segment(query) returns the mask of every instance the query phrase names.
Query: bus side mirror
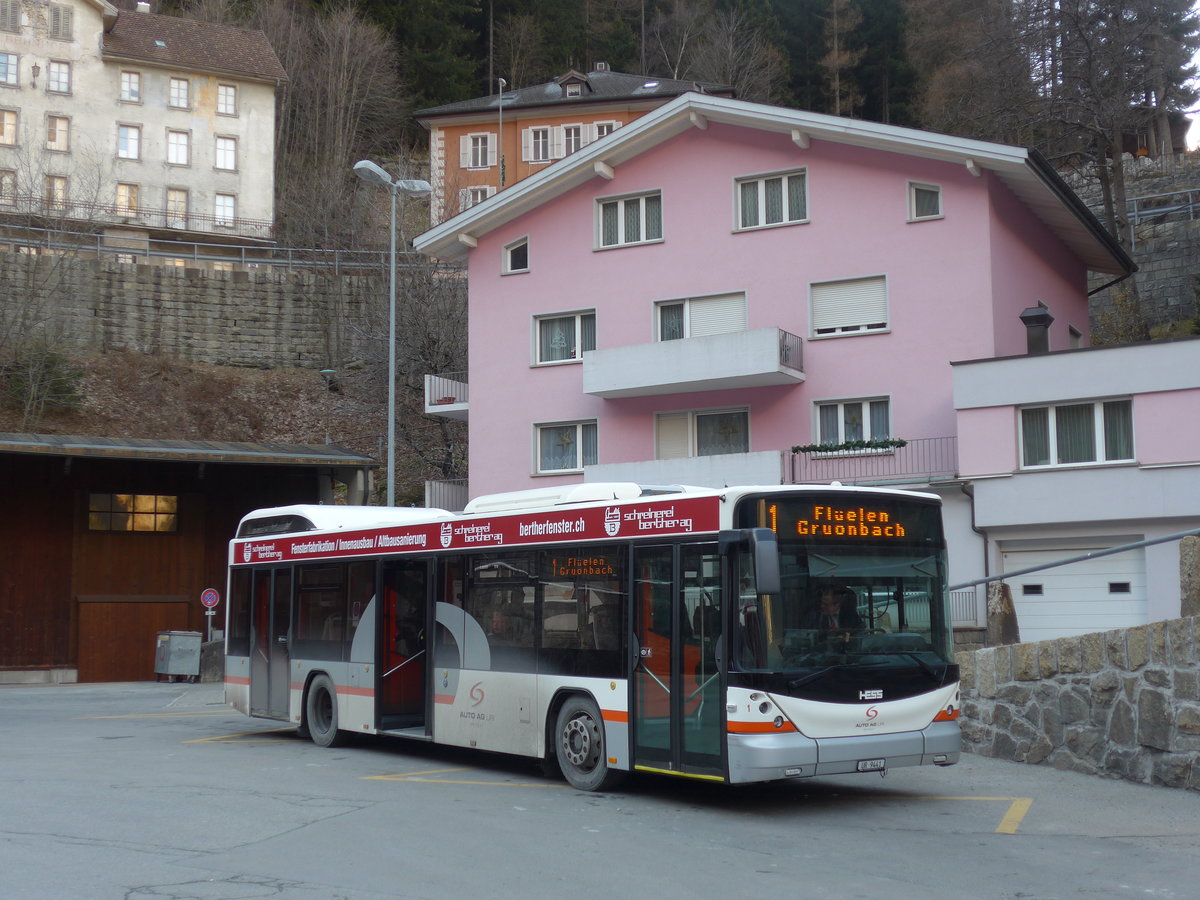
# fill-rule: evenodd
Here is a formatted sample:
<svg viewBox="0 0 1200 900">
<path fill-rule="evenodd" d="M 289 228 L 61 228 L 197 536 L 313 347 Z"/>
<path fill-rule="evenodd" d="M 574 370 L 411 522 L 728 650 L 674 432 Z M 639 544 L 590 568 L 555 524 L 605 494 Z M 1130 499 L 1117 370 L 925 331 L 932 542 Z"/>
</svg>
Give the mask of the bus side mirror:
<svg viewBox="0 0 1200 900">
<path fill-rule="evenodd" d="M 748 529 L 720 531 L 718 538 L 719 549 L 724 553 L 732 544 L 747 547 L 754 561 L 755 585 L 757 594 L 776 594 L 780 592 L 781 583 L 778 548 L 775 534 L 770 528 L 752 528 Z"/>
</svg>

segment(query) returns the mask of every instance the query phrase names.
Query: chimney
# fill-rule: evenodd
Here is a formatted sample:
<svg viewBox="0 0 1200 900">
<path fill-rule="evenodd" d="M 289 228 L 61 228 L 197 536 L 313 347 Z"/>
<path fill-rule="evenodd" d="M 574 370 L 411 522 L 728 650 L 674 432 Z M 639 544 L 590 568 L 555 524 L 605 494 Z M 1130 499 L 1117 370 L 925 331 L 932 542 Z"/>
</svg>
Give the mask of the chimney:
<svg viewBox="0 0 1200 900">
<path fill-rule="evenodd" d="M 1049 352 L 1049 328 L 1054 320 L 1045 304 L 1039 301 L 1037 306 L 1025 309 L 1019 316 L 1027 331 L 1027 352 L 1031 355 L 1045 354 Z"/>
</svg>

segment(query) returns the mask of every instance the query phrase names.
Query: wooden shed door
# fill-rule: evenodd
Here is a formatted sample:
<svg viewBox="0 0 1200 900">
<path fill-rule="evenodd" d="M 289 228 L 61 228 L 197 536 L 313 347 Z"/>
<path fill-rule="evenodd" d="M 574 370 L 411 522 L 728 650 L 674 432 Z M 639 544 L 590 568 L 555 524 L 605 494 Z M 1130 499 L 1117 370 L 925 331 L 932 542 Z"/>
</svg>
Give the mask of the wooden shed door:
<svg viewBox="0 0 1200 900">
<path fill-rule="evenodd" d="M 105 595 L 101 596 L 78 596 L 79 630 L 78 681 L 85 682 L 145 681 L 155 679 L 154 667 L 158 632 L 189 629 L 189 613 L 188 598 L 180 596 Z"/>
</svg>

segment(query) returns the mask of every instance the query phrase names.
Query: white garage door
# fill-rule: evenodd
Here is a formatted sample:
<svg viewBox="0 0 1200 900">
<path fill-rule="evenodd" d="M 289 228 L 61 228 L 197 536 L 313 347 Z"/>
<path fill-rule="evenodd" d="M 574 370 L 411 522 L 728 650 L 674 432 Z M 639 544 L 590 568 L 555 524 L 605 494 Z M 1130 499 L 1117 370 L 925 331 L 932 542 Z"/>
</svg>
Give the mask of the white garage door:
<svg viewBox="0 0 1200 900">
<path fill-rule="evenodd" d="M 1147 619 L 1144 551 L 1139 548 L 1006 579 L 1013 595 L 1021 641 L 1028 642 L 1146 624 Z M 1093 545 L 1063 549 L 1014 550 L 1002 552 L 1003 570 L 1007 572 L 1050 563 L 1102 548 Z"/>
</svg>

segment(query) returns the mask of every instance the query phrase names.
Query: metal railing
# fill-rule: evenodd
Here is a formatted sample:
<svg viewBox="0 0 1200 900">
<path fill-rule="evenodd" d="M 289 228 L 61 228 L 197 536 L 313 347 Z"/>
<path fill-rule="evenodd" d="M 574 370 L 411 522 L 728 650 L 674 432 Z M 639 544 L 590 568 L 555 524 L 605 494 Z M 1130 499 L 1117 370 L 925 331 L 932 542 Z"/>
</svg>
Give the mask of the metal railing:
<svg viewBox="0 0 1200 900">
<path fill-rule="evenodd" d="M 267 240 L 273 237 L 274 226 L 272 221 L 229 216 L 208 215 L 168 208 L 147 208 L 134 203 L 122 205 L 70 200 L 29 194 L 6 194 L 0 197 L 0 214 L 30 216 L 47 219 L 95 222 L 110 225 L 123 225 L 225 234 Z"/>
<path fill-rule="evenodd" d="M 836 481 L 848 484 L 901 484 L 953 478 L 957 472 L 957 438 L 953 436 L 910 440 L 902 447 L 879 449 L 859 449 L 825 453 L 806 451 L 792 454 L 792 483 L 825 483 Z"/>
<path fill-rule="evenodd" d="M 463 404 L 469 402 L 469 387 L 467 381 L 467 372 L 462 371 L 425 376 L 425 391 L 426 405 L 432 407 L 442 405 Z"/>
</svg>

